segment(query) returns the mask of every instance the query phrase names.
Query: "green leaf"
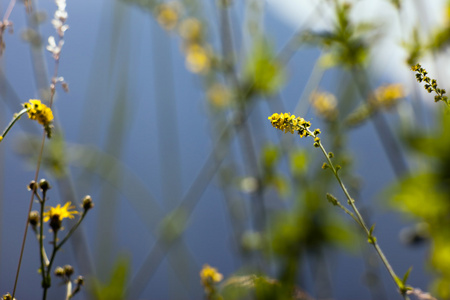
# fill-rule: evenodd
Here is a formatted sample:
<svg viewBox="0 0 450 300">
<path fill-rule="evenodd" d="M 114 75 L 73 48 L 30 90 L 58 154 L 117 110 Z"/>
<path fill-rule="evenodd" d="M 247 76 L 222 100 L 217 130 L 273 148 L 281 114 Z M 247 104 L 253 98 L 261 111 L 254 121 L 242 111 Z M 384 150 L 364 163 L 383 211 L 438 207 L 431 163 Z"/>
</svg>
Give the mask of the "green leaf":
<svg viewBox="0 0 450 300">
<path fill-rule="evenodd" d="M 91 294 L 95 300 L 121 300 L 125 299 L 125 293 L 127 285 L 127 281 L 129 273 L 130 259 L 126 256 L 120 256 L 117 260 L 113 268 L 109 282 L 105 283 L 101 283 L 99 279 L 93 278 L 89 281 L 90 283 L 88 289 L 91 289 Z"/>
<path fill-rule="evenodd" d="M 369 232 L 371 236 L 375 227 L 375 224 L 373 224 L 370 229 Z"/>
<path fill-rule="evenodd" d="M 409 276 L 411 271 L 412 271 L 412 265 L 406 272 L 403 277 L 403 280 L 402 281 L 405 286 L 406 284 L 406 282 Z"/>
</svg>

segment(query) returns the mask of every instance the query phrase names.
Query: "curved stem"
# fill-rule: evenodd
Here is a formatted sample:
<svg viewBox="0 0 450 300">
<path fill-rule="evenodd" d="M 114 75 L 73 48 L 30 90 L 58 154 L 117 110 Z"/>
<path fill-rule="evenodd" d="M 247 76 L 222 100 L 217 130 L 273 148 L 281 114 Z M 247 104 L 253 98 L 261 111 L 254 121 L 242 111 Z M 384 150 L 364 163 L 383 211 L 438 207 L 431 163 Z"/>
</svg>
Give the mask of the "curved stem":
<svg viewBox="0 0 450 300">
<path fill-rule="evenodd" d="M 0 143 L 3 140 L 12 127 L 22 116 L 23 115 L 27 112 L 27 109 L 23 108 L 19 113 L 15 114 L 14 118 L 13 119 L 8 125 L 4 131 L 1 136 Z"/>
<path fill-rule="evenodd" d="M 338 174 L 338 170 L 332 162 L 328 153 L 323 146 L 320 140 L 315 143 L 317 143 L 322 152 L 326 158 L 328 163 L 328 166 L 332 171 L 348 201 L 348 203 L 351 207 L 355 214 L 354 220 L 360 225 L 368 237 L 369 243 L 373 245 L 380 258 L 385 266 L 394 282 L 397 286 L 399 288 L 400 292 L 404 299 L 407 299 L 405 287 L 398 283 L 399 278 L 396 274 L 393 269 L 376 240 L 372 233 L 372 229 L 369 229 L 365 223 L 364 219 L 360 213 L 348 191 Z M 317 136 L 307 128 L 305 128 L 311 136 L 315 138 Z"/>
</svg>

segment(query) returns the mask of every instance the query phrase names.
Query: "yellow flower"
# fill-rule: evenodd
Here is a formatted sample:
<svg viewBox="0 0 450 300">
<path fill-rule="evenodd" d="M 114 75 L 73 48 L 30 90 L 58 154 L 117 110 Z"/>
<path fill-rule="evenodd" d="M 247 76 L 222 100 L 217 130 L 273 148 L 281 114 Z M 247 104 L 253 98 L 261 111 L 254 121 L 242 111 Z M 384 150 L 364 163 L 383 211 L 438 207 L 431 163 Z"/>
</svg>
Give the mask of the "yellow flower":
<svg viewBox="0 0 450 300">
<path fill-rule="evenodd" d="M 379 107 L 389 108 L 396 104 L 398 100 L 405 97 L 405 93 L 402 84 L 391 84 L 385 85 L 377 88 L 369 99 L 369 103 L 374 106 Z"/>
<path fill-rule="evenodd" d="M 294 115 L 290 115 L 290 113 L 283 113 L 279 114 L 275 113 L 267 118 L 272 122 L 272 126 L 287 133 L 288 132 L 292 133 L 296 132 L 301 136 L 299 137 L 304 137 L 308 135 L 307 129 L 311 126 L 310 122 L 306 121 L 302 118 Z"/>
<path fill-rule="evenodd" d="M 166 4 L 161 4 L 157 9 L 157 20 L 160 25 L 166 30 L 170 30 L 174 29 L 178 22 L 179 15 L 178 8 L 175 3 L 170 3 Z"/>
<path fill-rule="evenodd" d="M 209 100 L 211 104 L 215 106 L 217 108 L 223 108 L 227 107 L 230 103 L 231 98 L 232 96 L 230 90 L 225 86 L 219 83 L 215 83 L 208 89 L 207 94 Z"/>
<path fill-rule="evenodd" d="M 53 114 L 51 108 L 50 108 L 37 99 L 30 99 L 29 102 L 25 103 L 22 104 L 25 109 L 27 109 L 27 113 L 29 118 L 32 120 L 36 120 L 41 124 L 44 126 L 48 126 L 53 120 L 54 119 Z"/>
<path fill-rule="evenodd" d="M 205 264 L 202 269 L 200 273 L 200 276 L 202 284 L 207 288 L 211 288 L 212 284 L 220 282 L 223 278 L 222 274 L 218 272 L 216 268 L 214 268 L 207 264 Z"/>
<path fill-rule="evenodd" d="M 179 27 L 179 31 L 180 35 L 186 42 L 191 43 L 197 42 L 201 40 L 203 35 L 203 29 L 202 24 L 198 19 L 194 18 L 188 18 L 183 21 L 182 22 Z"/>
<path fill-rule="evenodd" d="M 209 54 L 205 48 L 198 44 L 192 44 L 187 46 L 186 51 L 186 65 L 189 70 L 194 73 L 200 73 L 207 72 L 209 69 L 211 64 Z"/>
<path fill-rule="evenodd" d="M 79 213 L 76 211 L 70 211 L 70 210 L 75 208 L 75 206 L 70 206 L 71 202 L 67 202 L 62 208 L 60 204 L 59 204 L 55 207 L 50 207 L 48 211 L 43 214 L 45 223 L 56 216 L 58 216 L 59 220 L 61 221 L 65 218 L 73 219 L 74 217 L 73 215 Z"/>
<path fill-rule="evenodd" d="M 333 94 L 325 92 L 312 92 L 310 100 L 317 114 L 322 117 L 329 121 L 334 120 L 337 116 L 338 112 L 337 107 L 337 99 Z"/>
</svg>

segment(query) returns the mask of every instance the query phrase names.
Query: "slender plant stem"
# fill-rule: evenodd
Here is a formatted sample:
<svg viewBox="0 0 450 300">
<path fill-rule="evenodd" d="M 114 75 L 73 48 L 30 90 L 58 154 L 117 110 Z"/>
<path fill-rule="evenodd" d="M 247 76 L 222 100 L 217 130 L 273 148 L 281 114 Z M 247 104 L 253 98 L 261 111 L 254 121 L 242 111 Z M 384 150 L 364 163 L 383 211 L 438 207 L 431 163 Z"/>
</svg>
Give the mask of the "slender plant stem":
<svg viewBox="0 0 450 300">
<path fill-rule="evenodd" d="M 30 211 L 31 212 L 35 193 L 33 191 L 30 198 L 28 211 L 26 221 L 25 228 L 23 236 L 21 249 L 19 257 L 19 260 L 16 273 L 13 290 L 12 297 L 14 299 L 15 294 L 17 286 L 19 274 L 20 272 L 21 264 L 23 257 L 24 250 L 28 229 Z M 46 135 L 45 131 L 43 131 L 41 145 L 39 152 L 35 175 L 34 177 L 34 181 L 37 182 L 39 174 L 42 158 Z"/>
<path fill-rule="evenodd" d="M 27 112 L 27 109 L 23 108 L 19 113 L 15 114 L 14 118 L 13 119 L 8 125 L 4 131 L 1 136 L 3 140 L 7 134 L 13 126 L 21 117 L 23 115 Z"/>
<path fill-rule="evenodd" d="M 8 21 L 10 15 L 15 5 L 16 1 L 17 0 L 11 0 L 8 6 L 4 16 L 3 18 L 3 22 Z"/>
<path fill-rule="evenodd" d="M 407 299 L 405 287 L 400 285 L 398 282 L 399 278 L 394 271 L 388 260 L 384 254 L 381 248 L 372 233 L 372 229 L 369 229 L 365 223 L 364 219 L 360 213 L 348 191 L 341 179 L 338 173 L 338 170 L 331 161 L 330 156 L 323 146 L 320 140 L 315 143 L 317 143 L 322 152 L 326 158 L 328 163 L 328 166 L 332 171 L 339 184 L 347 199 L 350 206 L 355 214 L 354 220 L 360 225 L 366 234 L 368 238 L 370 244 L 372 244 L 386 268 L 394 282 L 398 287 L 400 292 L 404 299 Z M 311 136 L 315 138 L 317 136 L 307 128 L 305 128 Z M 349 212 L 345 210 L 347 214 L 354 215 Z"/>
</svg>

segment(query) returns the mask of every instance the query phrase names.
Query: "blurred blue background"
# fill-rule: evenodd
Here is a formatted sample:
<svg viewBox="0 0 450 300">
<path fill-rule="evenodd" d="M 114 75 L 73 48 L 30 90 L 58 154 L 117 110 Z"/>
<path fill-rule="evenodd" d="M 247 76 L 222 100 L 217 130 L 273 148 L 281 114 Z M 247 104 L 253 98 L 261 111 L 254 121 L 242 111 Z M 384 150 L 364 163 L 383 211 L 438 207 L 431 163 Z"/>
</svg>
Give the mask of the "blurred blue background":
<svg viewBox="0 0 450 300">
<path fill-rule="evenodd" d="M 70 93 L 64 93 L 59 87 L 54 107 L 57 130 L 62 130 L 67 144 L 65 159 L 70 167 L 71 181 L 77 200 L 90 193 L 97 205 L 86 219 L 81 230 L 89 256 L 77 258 L 77 249 L 66 244 L 56 264 L 74 263 L 77 273 L 92 271 L 101 280 L 107 281 L 118 257 L 122 255 L 130 259 L 130 278 L 134 278 L 155 242 L 158 225 L 180 202 L 188 192 L 213 149 L 214 136 L 218 133 L 212 127 L 201 79 L 186 69 L 179 37 L 162 29 L 149 12 L 137 5 L 120 1 L 67 1 L 68 25 L 58 73 L 69 83 Z M 203 264 L 207 263 L 217 268 L 226 277 L 239 269 L 242 262 L 238 255 L 224 196 L 213 171 L 200 189 L 182 239 L 163 255 L 162 264 L 156 264 L 151 279 L 142 288 L 136 299 L 200 299 L 203 293 L 198 274 Z M 402 274 L 413 264 L 410 283 L 425 290 L 430 279 L 424 263 L 427 247 L 423 245 L 411 248 L 399 242 L 399 231 L 413 222 L 390 211 L 380 192 L 396 178 L 369 122 L 349 133 L 348 146 L 353 156 L 355 172 L 362 180 L 359 205 L 369 213 L 371 222 L 375 223 L 380 244 L 395 269 Z M 26 186 L 34 176 L 34 165 L 25 159 L 28 149 L 20 138 L 27 134 L 39 134 L 40 130 L 32 121 L 24 119 L 10 133 L 8 142 L 3 142 L 0 148 L 1 175 L 0 180 L 1 200 L 0 292 L 4 294 L 12 289 L 26 217 L 29 195 Z M 4 34 L 6 48 L 1 60 L 2 79 L 0 125 L 5 127 L 22 103 L 31 98 L 42 98 L 37 77 L 52 73 L 54 63 L 49 52 L 38 51 L 48 70 L 36 68 L 30 54 L 30 44 L 21 38 L 27 25 L 23 4 L 18 3 L 10 18 L 14 23 L 14 34 Z M 362 236 L 355 240 L 351 250 L 336 248 L 324 251 L 334 299 L 358 300 L 371 298 L 363 279 L 366 268 L 360 252 L 370 255 L 369 261 L 378 261 Z M 300 49 L 288 63 L 288 81 L 279 96 L 286 110 L 294 112 L 321 50 L 310 47 Z M 34 299 L 40 296 L 37 241 L 29 231 L 16 299 Z M 272 1 L 267 5 L 264 17 L 265 31 L 278 52 L 297 29 L 272 7 L 278 5 Z M 253 109 L 248 120 L 257 135 L 263 132 L 275 143 L 281 136 L 261 116 L 268 116 L 273 112 L 266 101 L 261 101 Z M 49 21 L 56 7 L 52 1 L 43 1 L 36 6 L 48 16 L 39 28 L 43 43 L 55 32 Z M 302 285 L 314 297 L 319 284 L 314 277 L 314 265 L 307 256 L 302 267 Z M 211 37 L 217 36 L 219 17 L 213 1 L 204 1 L 203 11 L 211 27 L 207 28 Z M 48 204 L 64 203 L 67 184 L 58 185 L 52 175 L 43 171 L 40 175 L 55 183 Z M 376 262 L 385 291 L 386 299 L 401 299 L 386 271 Z M 342 73 L 334 69 L 326 73 L 320 84 L 323 89 L 334 90 Z M 237 30 L 244 17 L 244 3 L 237 3 L 231 11 L 233 29 Z M 318 128 L 322 124 L 305 105 L 300 112 Z M 50 299 L 60 299 L 65 291 L 55 282 Z M 233 143 L 231 149 L 237 163 L 245 159 L 240 157 L 237 144 Z M 296 144 L 311 151 L 315 150 L 309 141 L 299 140 Z M 244 51 L 248 50 L 244 38 L 237 43 Z M 274 207 L 282 208 L 284 204 L 274 200 Z M 79 299 L 88 297 L 84 294 Z"/>
</svg>

